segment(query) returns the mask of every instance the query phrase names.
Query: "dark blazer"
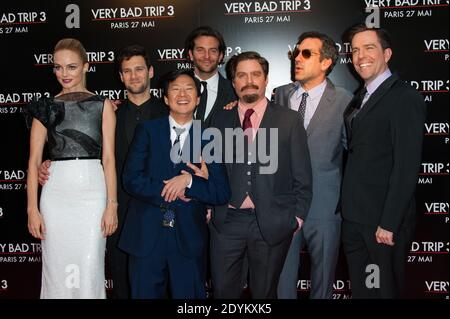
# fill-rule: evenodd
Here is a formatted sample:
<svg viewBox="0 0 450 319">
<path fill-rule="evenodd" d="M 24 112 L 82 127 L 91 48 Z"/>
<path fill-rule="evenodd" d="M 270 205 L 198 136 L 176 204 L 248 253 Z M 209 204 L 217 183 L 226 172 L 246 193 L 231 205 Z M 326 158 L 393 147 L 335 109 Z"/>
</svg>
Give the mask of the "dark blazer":
<svg viewBox="0 0 450 319">
<path fill-rule="evenodd" d="M 342 214 L 344 219 L 350 221 L 362 224 L 381 227 L 396 234 L 403 225 L 410 225 L 414 222 L 416 211 L 415 212 L 414 194 L 420 167 L 424 125 L 426 114 L 426 107 L 422 96 L 409 85 L 399 79 L 397 75 L 392 75 L 379 86 L 355 117 L 351 129 L 349 119 L 345 117 L 349 140 L 349 153 L 344 175 L 342 194 Z M 349 113 L 349 108 L 344 114 Z"/>
<path fill-rule="evenodd" d="M 190 202 L 177 200 L 169 204 L 160 196 L 164 185 L 163 180 L 167 180 L 180 174 L 181 170 L 190 170 L 185 163 L 174 164 L 170 158 L 171 141 L 168 116 L 154 120 L 145 121 L 137 127 L 125 166 L 123 177 L 125 190 L 132 195 L 125 223 L 119 243 L 119 247 L 125 251 L 135 256 L 142 257 L 147 256 L 152 250 L 162 229 L 163 212 L 159 209 L 161 205 L 166 205 L 175 211 L 175 228 L 178 246 L 182 254 L 188 256 L 199 256 L 204 253 L 207 246 L 207 229 L 205 204 L 218 205 L 223 204 L 229 200 L 230 192 L 225 167 L 221 164 L 207 164 L 210 178 L 207 180 L 193 175 L 192 187 L 186 190 L 186 196 L 193 198 Z M 189 135 L 190 143 L 185 143 L 183 150 L 184 154 L 191 152 L 194 145 L 192 139 L 192 127 Z"/>
<path fill-rule="evenodd" d="M 253 166 L 252 177 L 252 191 L 249 195 L 255 205 L 258 223 L 263 237 L 269 245 L 276 245 L 292 235 L 293 231 L 297 226 L 296 216 L 306 220 L 312 196 L 312 181 L 311 166 L 305 130 L 296 112 L 269 102 L 259 128 L 278 128 L 278 150 L 270 150 L 270 138 L 267 137 L 266 150 L 277 152 L 278 156 L 278 168 L 274 174 L 260 174 L 259 168 L 263 166 L 259 161 Z M 225 128 L 241 128 L 237 106 L 230 111 L 224 110 L 218 111 L 211 125 L 219 129 L 225 137 Z M 225 223 L 228 205 L 215 207 L 212 219 L 213 224 L 219 232 Z M 233 168 L 233 163 L 226 163 L 227 172 L 231 175 Z M 259 132 L 254 142 L 258 143 Z M 224 153 L 229 151 L 225 149 Z"/>
<path fill-rule="evenodd" d="M 225 78 L 219 73 L 218 91 L 216 100 L 211 110 L 206 119 L 202 123 L 204 127 L 210 127 L 213 118 L 217 113 L 218 111 L 223 109 L 223 107 L 231 102 L 238 100 L 234 90 L 234 89 L 230 81 Z"/>
</svg>

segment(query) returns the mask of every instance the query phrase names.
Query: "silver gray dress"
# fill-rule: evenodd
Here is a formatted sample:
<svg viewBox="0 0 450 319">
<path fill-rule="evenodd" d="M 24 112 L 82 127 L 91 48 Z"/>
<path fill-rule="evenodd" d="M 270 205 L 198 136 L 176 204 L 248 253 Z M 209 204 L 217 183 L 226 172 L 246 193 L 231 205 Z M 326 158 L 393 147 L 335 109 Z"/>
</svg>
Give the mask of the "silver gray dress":
<svg viewBox="0 0 450 319">
<path fill-rule="evenodd" d="M 43 98 L 29 104 L 25 111 L 29 123 L 32 118 L 38 119 L 47 129 L 48 149 L 52 162 L 50 168 L 50 176 L 43 188 L 40 199 L 40 211 L 43 216 L 46 229 L 45 240 L 42 240 L 42 278 L 41 297 L 54 299 L 105 298 L 105 279 L 104 270 L 105 240 L 101 231 L 101 220 L 106 204 L 106 188 L 103 170 L 101 163 L 103 97 L 82 93 L 72 93 L 53 98 Z"/>
</svg>

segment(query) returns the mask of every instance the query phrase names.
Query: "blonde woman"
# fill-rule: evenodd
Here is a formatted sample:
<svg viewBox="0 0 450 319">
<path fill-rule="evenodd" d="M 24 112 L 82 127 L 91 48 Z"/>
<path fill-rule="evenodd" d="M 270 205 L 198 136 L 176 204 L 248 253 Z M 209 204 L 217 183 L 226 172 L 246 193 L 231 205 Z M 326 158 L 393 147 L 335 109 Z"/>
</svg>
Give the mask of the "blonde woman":
<svg viewBox="0 0 450 319">
<path fill-rule="evenodd" d="M 77 39 L 62 39 L 56 45 L 54 51 L 54 73 L 62 91 L 53 98 L 42 98 L 29 104 L 25 111 L 28 121 L 31 125 L 30 148 L 27 183 L 27 197 L 28 229 L 31 234 L 42 241 L 42 277 L 41 298 L 67 298 L 71 299 L 86 298 L 105 298 L 104 258 L 106 237 L 112 234 L 117 228 L 117 214 L 116 179 L 114 149 L 115 116 L 112 102 L 90 92 L 86 89 L 87 55 L 83 46 Z M 51 163 L 49 180 L 42 189 L 40 201 L 38 206 L 38 169 L 42 161 L 43 148 L 47 140 Z"/>
</svg>

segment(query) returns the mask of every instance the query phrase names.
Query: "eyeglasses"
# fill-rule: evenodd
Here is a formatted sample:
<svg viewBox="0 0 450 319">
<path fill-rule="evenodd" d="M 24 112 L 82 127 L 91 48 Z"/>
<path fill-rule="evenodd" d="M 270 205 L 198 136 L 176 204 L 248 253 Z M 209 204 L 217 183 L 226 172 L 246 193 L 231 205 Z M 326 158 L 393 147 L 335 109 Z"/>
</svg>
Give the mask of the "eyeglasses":
<svg viewBox="0 0 450 319">
<path fill-rule="evenodd" d="M 312 57 L 310 56 L 316 55 L 320 55 L 320 53 L 314 52 L 313 53 L 310 49 L 298 50 L 296 47 L 292 53 L 292 58 L 295 59 L 300 53 L 304 59 L 308 59 Z"/>
</svg>

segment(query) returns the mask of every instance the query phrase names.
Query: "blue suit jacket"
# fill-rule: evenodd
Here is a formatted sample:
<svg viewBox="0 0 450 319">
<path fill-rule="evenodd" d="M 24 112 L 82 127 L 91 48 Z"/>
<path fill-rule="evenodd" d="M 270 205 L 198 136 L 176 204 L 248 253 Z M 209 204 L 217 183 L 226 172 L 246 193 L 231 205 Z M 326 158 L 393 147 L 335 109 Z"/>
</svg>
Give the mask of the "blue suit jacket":
<svg viewBox="0 0 450 319">
<path fill-rule="evenodd" d="M 164 185 L 163 180 L 168 180 L 175 176 L 180 175 L 181 170 L 191 171 L 184 163 L 175 164 L 171 161 L 170 154 L 171 145 L 169 120 L 166 116 L 158 119 L 146 121 L 137 126 L 125 166 L 123 174 L 123 182 L 125 190 L 132 196 L 124 226 L 119 243 L 120 248 L 132 255 L 142 257 L 150 254 L 163 228 L 162 224 L 163 216 L 160 206 L 165 204 L 175 211 L 175 229 L 178 246 L 182 254 L 186 256 L 199 256 L 204 253 L 207 246 L 206 204 L 215 205 L 228 203 L 231 193 L 224 165 L 215 163 L 207 164 L 209 175 L 208 181 L 192 174 L 193 181 L 191 187 L 186 189 L 185 195 L 193 199 L 189 202 L 178 200 L 171 203 L 165 202 L 161 194 Z M 193 125 L 183 147 L 183 154 L 192 153 L 193 147 Z M 202 146 L 209 141 L 201 140 Z"/>
</svg>

